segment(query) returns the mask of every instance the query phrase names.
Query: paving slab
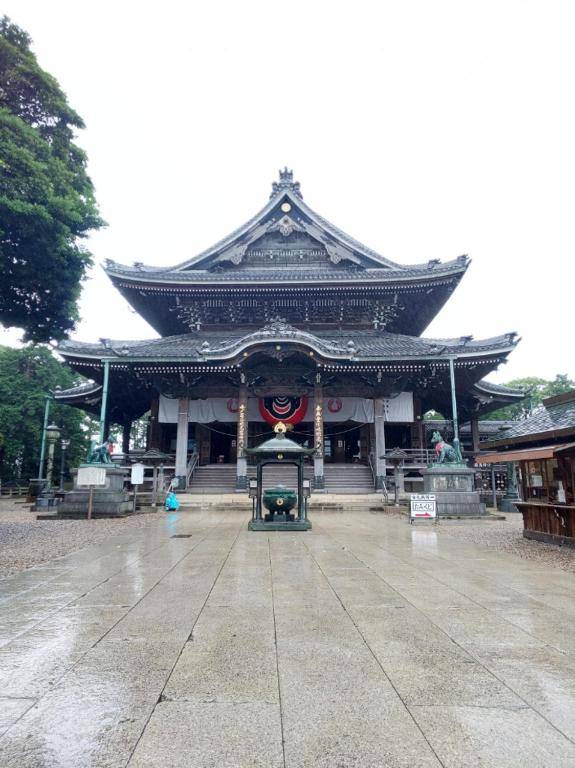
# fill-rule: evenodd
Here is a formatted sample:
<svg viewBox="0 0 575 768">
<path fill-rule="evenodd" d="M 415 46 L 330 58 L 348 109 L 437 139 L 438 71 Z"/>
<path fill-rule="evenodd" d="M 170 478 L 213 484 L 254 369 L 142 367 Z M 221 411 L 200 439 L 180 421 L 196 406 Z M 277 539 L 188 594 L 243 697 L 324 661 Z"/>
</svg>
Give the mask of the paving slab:
<svg viewBox="0 0 575 768">
<path fill-rule="evenodd" d="M 404 609 L 381 608 L 375 613 L 367 609 L 356 609 L 350 606 L 349 610 L 366 641 L 400 695 L 407 705 L 441 705 L 502 706 L 510 708 L 522 708 L 527 706 L 510 688 L 501 682 L 479 661 L 458 644 L 454 642 L 441 630 L 412 607 Z"/>
<path fill-rule="evenodd" d="M 416 720 L 427 737 L 445 768 L 573 768 L 575 764 L 575 745 L 531 709 L 511 710 L 500 708 L 466 707 L 413 707 L 412 711 Z"/>
<path fill-rule="evenodd" d="M 208 537 L 197 544 L 198 560 L 205 559 L 203 570 L 206 577 L 191 590 L 188 582 L 180 582 L 178 571 L 186 571 L 187 561 L 195 550 L 191 548 L 182 552 L 180 560 L 149 593 L 149 622 L 145 620 L 146 598 L 130 611 L 86 653 L 77 662 L 50 690 L 9 729 L 0 743 L 0 765 L 21 768 L 56 766 L 103 767 L 125 765 L 154 709 L 196 618 L 230 549 L 237 525 L 212 542 Z M 171 599 L 173 592 L 180 586 L 192 594 L 189 610 L 182 611 L 182 596 Z M 134 579 L 132 571 L 124 578 Z M 18 678 L 25 684 L 24 675 Z"/>
<path fill-rule="evenodd" d="M 13 725 L 34 705 L 35 701 L 33 698 L 13 698 L 8 695 L 2 695 L 0 698 L 0 736 Z"/>
<path fill-rule="evenodd" d="M 158 704 L 141 740 L 128 764 L 128 768 L 156 768 L 160 766 L 174 768 L 270 768 L 283 768 L 284 764 L 281 737 L 281 728 L 279 706 L 262 703 L 206 703 L 176 702 L 166 701 Z"/>
<path fill-rule="evenodd" d="M 84 608 L 73 606 L 64 609 L 15 640 L 0 648 L 0 695 L 20 697 L 40 697 L 53 687 L 64 674 L 81 659 L 84 654 L 93 647 L 112 626 L 124 616 L 128 609 L 115 607 L 103 608 Z"/>
<path fill-rule="evenodd" d="M 552 723 L 575 743 L 575 657 L 544 646 L 544 648 L 518 648 L 481 652 L 477 654 L 480 662 L 519 696 L 528 705 Z"/>
<path fill-rule="evenodd" d="M 360 512 L 316 514 L 311 532 L 248 533 L 248 514 L 237 505 L 228 509 L 163 515 L 146 527 L 108 539 L 0 581 L 0 709 L 0 765 L 12 768 L 121 768 L 139 766 L 243 766 L 358 768 L 404 767 L 575 766 L 575 651 L 572 628 L 575 617 L 575 576 L 565 570 L 565 553 L 561 553 L 561 571 L 546 562 L 528 560 L 448 535 L 448 524 L 414 530 L 405 519 Z"/>
<path fill-rule="evenodd" d="M 327 582 L 316 566 L 318 591 L 318 601 L 302 608 L 297 602 L 284 600 L 275 605 L 280 691 L 287 766 L 414 766 L 435 766 L 439 764 L 404 704 Z M 283 542 L 277 538 L 271 545 L 272 568 L 274 584 L 284 582 L 285 560 L 279 558 L 276 566 L 275 555 L 283 550 Z M 309 553 L 302 542 L 298 558 L 312 568 Z M 340 573 L 341 559 L 332 571 Z"/>
</svg>

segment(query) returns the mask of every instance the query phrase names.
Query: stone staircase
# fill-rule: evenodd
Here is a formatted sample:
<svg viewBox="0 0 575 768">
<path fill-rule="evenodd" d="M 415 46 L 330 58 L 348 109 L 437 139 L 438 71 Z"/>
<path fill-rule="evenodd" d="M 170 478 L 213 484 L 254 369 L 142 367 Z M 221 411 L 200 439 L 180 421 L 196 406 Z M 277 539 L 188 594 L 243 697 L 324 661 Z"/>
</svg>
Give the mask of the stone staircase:
<svg viewBox="0 0 575 768">
<path fill-rule="evenodd" d="M 353 494 L 373 493 L 373 483 L 371 471 L 367 466 L 359 464 L 342 464 L 332 465 L 326 464 L 324 468 L 325 486 L 326 492 L 334 493 Z M 232 464 L 210 464 L 196 468 L 188 493 L 197 494 L 233 493 L 235 489 L 236 475 L 236 467 Z M 264 489 L 279 484 L 294 488 L 297 484 L 297 468 L 292 465 L 272 465 L 264 468 L 263 479 Z M 305 466 L 304 476 L 313 481 L 313 466 Z M 256 478 L 256 467 L 248 467 L 248 477 Z"/>
<path fill-rule="evenodd" d="M 353 494 L 374 493 L 374 488 L 373 478 L 369 466 L 361 464 L 324 464 L 324 474 L 325 488 L 327 492 L 335 494 Z"/>
<path fill-rule="evenodd" d="M 236 475 L 236 469 L 235 465 L 229 464 L 207 464 L 209 465 L 200 466 L 195 469 L 191 484 L 187 490 L 188 493 L 205 493 L 209 494 L 218 493 L 232 493 L 235 491 Z"/>
</svg>

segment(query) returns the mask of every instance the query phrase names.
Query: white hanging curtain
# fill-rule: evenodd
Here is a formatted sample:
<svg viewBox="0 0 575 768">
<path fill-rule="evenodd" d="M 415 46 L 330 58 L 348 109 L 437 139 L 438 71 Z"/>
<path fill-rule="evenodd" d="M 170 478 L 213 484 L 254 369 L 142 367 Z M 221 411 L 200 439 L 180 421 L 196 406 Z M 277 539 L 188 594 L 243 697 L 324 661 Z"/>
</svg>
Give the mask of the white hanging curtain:
<svg viewBox="0 0 575 768">
<path fill-rule="evenodd" d="M 341 422 L 350 421 L 358 423 L 372 423 L 374 419 L 373 399 L 354 397 L 331 398 L 327 397 L 323 399 L 324 422 Z M 210 398 L 189 400 L 189 421 L 197 423 L 226 422 L 237 422 L 237 398 Z M 384 408 L 385 420 L 389 422 L 414 422 L 413 393 L 405 392 L 395 397 L 384 399 Z M 178 407 L 178 400 L 161 395 L 159 406 L 159 423 L 177 423 Z M 252 422 L 264 422 L 258 408 L 258 398 L 250 397 L 248 401 L 248 420 Z M 313 398 L 309 398 L 308 413 L 303 421 L 311 421 Z"/>
</svg>

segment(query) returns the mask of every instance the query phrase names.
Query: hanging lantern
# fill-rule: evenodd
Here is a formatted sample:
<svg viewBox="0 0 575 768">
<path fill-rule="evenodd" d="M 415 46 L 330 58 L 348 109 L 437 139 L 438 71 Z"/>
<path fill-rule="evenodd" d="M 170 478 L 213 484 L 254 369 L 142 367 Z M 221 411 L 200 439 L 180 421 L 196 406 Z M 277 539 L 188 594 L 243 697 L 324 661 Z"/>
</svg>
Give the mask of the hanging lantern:
<svg viewBox="0 0 575 768">
<path fill-rule="evenodd" d="M 277 396 L 260 398 L 258 404 L 260 413 L 263 419 L 269 424 L 275 424 L 281 421 L 285 424 L 296 424 L 302 421 L 306 415 L 308 404 L 308 398 L 305 396 L 299 397 Z"/>
</svg>

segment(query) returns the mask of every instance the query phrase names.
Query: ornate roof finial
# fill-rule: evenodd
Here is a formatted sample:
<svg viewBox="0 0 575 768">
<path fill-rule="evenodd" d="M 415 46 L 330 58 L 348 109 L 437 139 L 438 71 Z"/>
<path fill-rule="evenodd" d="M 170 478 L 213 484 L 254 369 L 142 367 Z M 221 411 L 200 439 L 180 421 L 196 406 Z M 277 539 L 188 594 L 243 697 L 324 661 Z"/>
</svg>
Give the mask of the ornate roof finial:
<svg viewBox="0 0 575 768">
<path fill-rule="evenodd" d="M 279 182 L 272 182 L 272 191 L 270 199 L 286 190 L 290 190 L 295 195 L 300 198 L 303 198 L 300 189 L 300 182 L 293 182 L 293 171 L 284 166 L 284 169 L 279 171 Z"/>
</svg>

